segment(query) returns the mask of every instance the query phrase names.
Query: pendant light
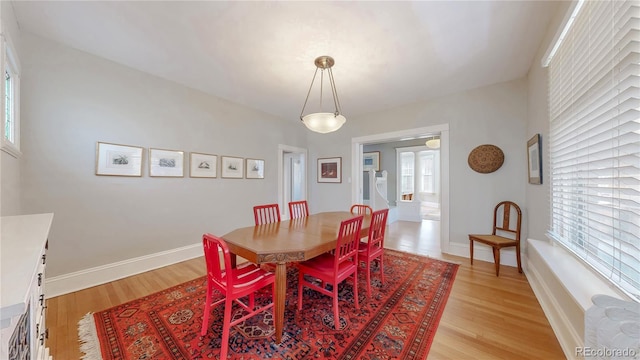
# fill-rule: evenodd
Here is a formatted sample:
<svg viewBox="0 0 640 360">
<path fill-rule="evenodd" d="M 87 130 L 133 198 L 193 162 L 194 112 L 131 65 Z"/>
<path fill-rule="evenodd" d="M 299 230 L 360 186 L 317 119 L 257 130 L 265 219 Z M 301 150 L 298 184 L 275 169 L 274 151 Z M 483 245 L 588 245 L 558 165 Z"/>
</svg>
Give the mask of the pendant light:
<svg viewBox="0 0 640 360">
<path fill-rule="evenodd" d="M 315 132 L 322 133 L 329 133 L 337 130 L 346 122 L 346 118 L 341 113 L 341 109 L 339 100 L 337 94 L 333 74 L 331 69 L 335 62 L 333 58 L 329 56 L 321 56 L 315 59 L 316 70 L 312 79 L 312 81 L 300 115 L 300 118 L 307 128 Z M 320 111 L 304 115 L 304 113 L 318 70 L 321 70 L 320 83 Z M 324 78 L 325 70 L 327 74 L 335 109 L 333 113 L 327 112 L 322 112 L 322 102 Z"/>
</svg>

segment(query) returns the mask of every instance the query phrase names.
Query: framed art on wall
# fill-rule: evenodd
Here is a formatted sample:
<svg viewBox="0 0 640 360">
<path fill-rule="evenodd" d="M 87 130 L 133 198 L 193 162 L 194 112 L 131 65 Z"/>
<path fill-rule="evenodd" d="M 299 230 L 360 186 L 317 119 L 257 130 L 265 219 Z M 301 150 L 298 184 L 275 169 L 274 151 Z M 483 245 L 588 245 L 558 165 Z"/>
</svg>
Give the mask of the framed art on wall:
<svg viewBox="0 0 640 360">
<path fill-rule="evenodd" d="M 191 152 L 190 155 L 190 177 L 199 178 L 217 178 L 217 157 L 216 155 Z"/>
<path fill-rule="evenodd" d="M 221 159 L 221 178 L 243 178 L 244 174 L 244 159 L 236 157 L 222 156 Z"/>
<path fill-rule="evenodd" d="M 149 175 L 153 177 L 184 177 L 184 152 L 182 151 L 167 150 L 150 148 L 149 151 Z"/>
<path fill-rule="evenodd" d="M 540 134 L 535 134 L 527 143 L 528 165 L 528 178 L 530 184 L 542 184 L 542 158 L 541 149 L 542 151 Z"/>
<path fill-rule="evenodd" d="M 375 151 L 373 152 L 364 152 L 363 155 L 363 171 L 367 171 L 368 172 L 371 168 L 375 171 L 380 171 L 380 153 L 379 151 Z"/>
<path fill-rule="evenodd" d="M 101 142 L 97 142 L 96 149 L 96 166 L 95 175 L 125 176 L 129 176 L 142 177 L 142 172 L 143 148 L 139 147 L 115 144 Z"/>
<path fill-rule="evenodd" d="M 258 159 L 250 159 L 246 158 L 246 179 L 264 179 L 264 160 Z"/>
<path fill-rule="evenodd" d="M 319 158 L 318 161 L 317 178 L 317 182 L 322 183 L 341 183 L 341 157 L 336 157 L 332 158 Z"/>
</svg>

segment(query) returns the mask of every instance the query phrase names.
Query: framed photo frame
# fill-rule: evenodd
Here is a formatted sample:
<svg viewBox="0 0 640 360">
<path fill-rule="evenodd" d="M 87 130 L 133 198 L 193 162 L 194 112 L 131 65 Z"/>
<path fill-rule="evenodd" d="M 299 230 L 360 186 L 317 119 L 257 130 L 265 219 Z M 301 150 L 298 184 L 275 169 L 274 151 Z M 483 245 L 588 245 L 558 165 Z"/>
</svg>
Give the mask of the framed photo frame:
<svg viewBox="0 0 640 360">
<path fill-rule="evenodd" d="M 531 184 L 542 184 L 542 157 L 541 150 L 542 152 L 541 139 L 540 134 L 535 134 L 527 143 L 528 165 L 528 182 Z"/>
<path fill-rule="evenodd" d="M 201 153 L 191 152 L 190 155 L 190 169 L 189 176 L 193 178 L 217 178 L 217 155 Z"/>
<path fill-rule="evenodd" d="M 149 176 L 154 177 L 184 177 L 184 152 L 180 151 L 150 148 L 149 151 Z"/>
<path fill-rule="evenodd" d="M 264 168 L 265 162 L 261 159 L 252 159 L 246 158 L 246 179 L 264 179 Z"/>
<path fill-rule="evenodd" d="M 341 157 L 334 157 L 332 158 L 319 158 L 317 161 L 317 183 L 341 183 L 342 176 L 341 171 Z"/>
<path fill-rule="evenodd" d="M 380 171 L 380 153 L 379 151 L 376 151 L 372 152 L 364 152 L 363 155 L 363 171 L 367 172 L 372 169 L 375 171 Z"/>
<path fill-rule="evenodd" d="M 221 178 L 243 178 L 244 174 L 244 159 L 242 158 L 226 156 L 221 156 Z"/>
<path fill-rule="evenodd" d="M 101 142 L 97 142 L 96 147 L 96 166 L 95 175 L 118 176 L 125 176 L 142 177 L 143 148 L 140 147 L 124 145 Z"/>
</svg>

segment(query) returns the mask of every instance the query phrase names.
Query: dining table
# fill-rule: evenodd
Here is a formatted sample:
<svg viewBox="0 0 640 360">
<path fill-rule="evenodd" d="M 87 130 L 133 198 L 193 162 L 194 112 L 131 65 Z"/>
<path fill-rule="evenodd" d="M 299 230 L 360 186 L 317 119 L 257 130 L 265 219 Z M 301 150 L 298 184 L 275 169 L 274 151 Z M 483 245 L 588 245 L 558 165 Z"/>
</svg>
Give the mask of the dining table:
<svg viewBox="0 0 640 360">
<path fill-rule="evenodd" d="M 347 211 L 339 211 L 337 212 L 322 212 L 299 218 L 272 223 L 239 228 L 222 236 L 231 252 L 232 260 L 235 265 L 235 257 L 239 256 L 256 264 L 275 263 L 275 299 L 274 312 L 276 343 L 281 343 L 284 324 L 284 315 L 287 280 L 287 264 L 304 261 L 336 248 L 337 238 L 342 221 L 358 216 Z M 361 237 L 367 237 L 372 215 L 368 214 L 364 216 L 361 231 Z"/>
</svg>

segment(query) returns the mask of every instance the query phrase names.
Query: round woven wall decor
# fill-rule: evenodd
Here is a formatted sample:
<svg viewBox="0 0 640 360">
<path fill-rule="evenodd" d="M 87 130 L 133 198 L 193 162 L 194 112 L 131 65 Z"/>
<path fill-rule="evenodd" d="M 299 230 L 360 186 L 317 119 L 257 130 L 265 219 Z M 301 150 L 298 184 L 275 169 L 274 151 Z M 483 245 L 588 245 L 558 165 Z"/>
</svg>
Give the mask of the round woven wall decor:
<svg viewBox="0 0 640 360">
<path fill-rule="evenodd" d="M 468 163 L 471 169 L 480 173 L 490 173 L 499 169 L 502 165 L 504 161 L 504 155 L 501 149 L 494 145 L 484 144 L 486 145 L 481 145 L 473 149 L 468 156 Z"/>
</svg>

